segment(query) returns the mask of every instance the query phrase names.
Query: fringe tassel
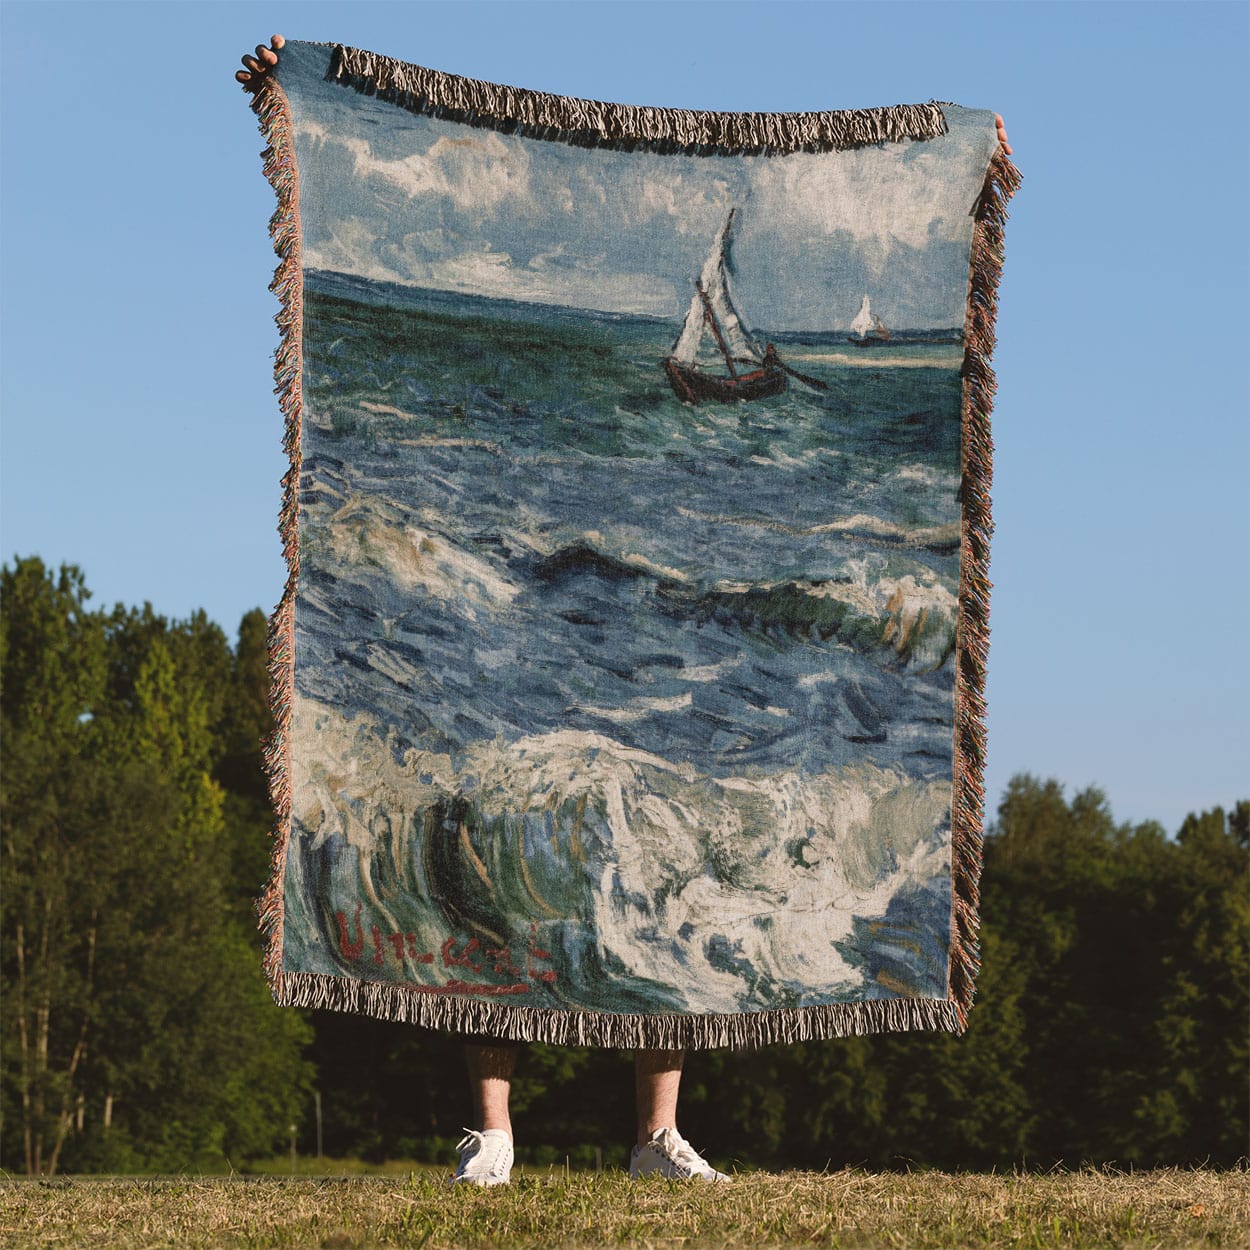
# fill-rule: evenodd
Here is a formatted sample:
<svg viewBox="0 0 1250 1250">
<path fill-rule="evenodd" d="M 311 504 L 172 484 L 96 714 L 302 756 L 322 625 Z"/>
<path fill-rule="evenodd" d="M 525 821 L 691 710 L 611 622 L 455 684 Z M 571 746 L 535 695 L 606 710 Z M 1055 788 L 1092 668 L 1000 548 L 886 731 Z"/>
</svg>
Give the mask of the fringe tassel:
<svg viewBox="0 0 1250 1250">
<path fill-rule="evenodd" d="M 1004 257 L 1004 230 L 1008 201 L 1021 184 L 1021 174 L 1000 149 L 992 160 L 976 206 L 965 327 L 962 406 L 962 532 L 955 703 L 955 732 L 952 807 L 952 861 L 953 895 L 949 991 L 961 1034 L 966 1029 L 979 969 L 979 882 L 982 867 L 985 741 L 985 682 L 989 643 L 989 546 L 992 530 L 991 500 L 993 443 L 990 418 L 996 385 L 991 359 L 995 341 L 997 290 Z"/>
<path fill-rule="evenodd" d="M 627 1049 L 749 1049 L 764 1045 L 921 1029 L 961 1033 L 958 1006 L 947 999 L 881 999 L 739 1014 L 657 1015 L 580 1012 L 498 1004 L 427 988 L 291 971 L 282 974 L 275 995 L 279 1004 L 342 1011 L 435 1029 L 484 1034 L 512 1040 Z"/>
<path fill-rule="evenodd" d="M 281 1000 L 285 865 L 291 830 L 290 733 L 294 691 L 294 611 L 299 570 L 298 487 L 301 469 L 303 278 L 302 269 L 298 181 L 289 100 L 272 74 L 250 100 L 268 145 L 262 154 L 265 174 L 279 201 L 268 226 L 279 262 L 269 289 L 279 297 L 281 307 L 275 317 L 281 335 L 274 366 L 275 389 L 284 419 L 284 447 L 290 465 L 282 480 L 282 501 L 278 526 L 288 570 L 283 594 L 268 623 L 269 701 L 275 724 L 263 751 L 271 801 L 276 818 L 268 882 L 256 906 L 264 943 L 263 967 L 276 999 Z"/>
<path fill-rule="evenodd" d="M 928 139 L 948 133 L 942 108 L 934 102 L 872 109 L 798 113 L 724 113 L 668 108 L 653 108 L 570 98 L 475 80 L 417 66 L 358 49 L 335 44 L 328 79 L 414 112 L 578 146 L 693 154 L 764 154 L 847 149 L 906 139 Z"/>
</svg>

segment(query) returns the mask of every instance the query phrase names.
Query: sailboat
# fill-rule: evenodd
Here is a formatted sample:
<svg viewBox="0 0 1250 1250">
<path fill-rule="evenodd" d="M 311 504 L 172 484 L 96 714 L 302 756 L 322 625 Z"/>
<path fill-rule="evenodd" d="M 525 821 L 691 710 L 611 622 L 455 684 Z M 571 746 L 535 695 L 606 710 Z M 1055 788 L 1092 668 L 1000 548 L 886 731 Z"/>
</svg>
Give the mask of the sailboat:
<svg viewBox="0 0 1250 1250">
<path fill-rule="evenodd" d="M 871 311 L 869 296 L 865 294 L 862 298 L 861 307 L 850 327 L 851 333 L 848 337 L 851 343 L 860 347 L 882 346 L 890 343 L 890 332 L 878 316 Z"/>
<path fill-rule="evenodd" d="M 731 208 L 700 274 L 681 331 L 670 356 L 662 363 L 676 396 L 685 402 L 751 400 L 781 393 L 787 387 L 786 371 L 771 343 L 762 351 L 746 327 L 731 297 L 729 277 L 732 267 L 730 251 L 736 208 Z M 711 332 L 727 372 L 706 372 L 695 363 L 705 332 Z"/>
</svg>

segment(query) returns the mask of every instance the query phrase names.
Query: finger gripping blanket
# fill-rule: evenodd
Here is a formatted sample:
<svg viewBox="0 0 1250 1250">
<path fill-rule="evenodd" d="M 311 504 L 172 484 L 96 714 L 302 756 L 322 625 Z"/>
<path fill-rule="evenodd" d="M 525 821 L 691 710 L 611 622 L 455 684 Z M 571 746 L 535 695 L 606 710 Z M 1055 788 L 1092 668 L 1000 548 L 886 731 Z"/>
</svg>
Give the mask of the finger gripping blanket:
<svg viewBox="0 0 1250 1250">
<path fill-rule="evenodd" d="M 281 522 L 290 576 L 270 629 L 274 732 L 268 762 L 278 820 L 270 881 L 261 903 L 268 977 L 277 1000 L 507 1038 L 626 1047 L 736 1046 L 902 1029 L 964 1029 L 976 979 L 990 527 L 990 357 L 1005 205 L 1019 178 L 997 144 L 993 114 L 942 104 L 803 114 L 730 114 L 612 105 L 476 82 L 340 46 L 290 42 L 253 103 L 267 137 L 282 339 L 275 366 L 290 458 Z"/>
</svg>

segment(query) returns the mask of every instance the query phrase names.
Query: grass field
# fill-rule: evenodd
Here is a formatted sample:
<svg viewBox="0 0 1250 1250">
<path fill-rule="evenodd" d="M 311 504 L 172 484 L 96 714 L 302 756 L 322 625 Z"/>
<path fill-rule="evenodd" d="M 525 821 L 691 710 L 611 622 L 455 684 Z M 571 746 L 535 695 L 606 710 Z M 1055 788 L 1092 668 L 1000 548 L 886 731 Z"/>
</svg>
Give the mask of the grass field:
<svg viewBox="0 0 1250 1250">
<path fill-rule="evenodd" d="M 740 1174 L 728 1185 L 630 1181 L 622 1174 L 515 1173 L 511 1187 L 489 1190 L 446 1186 L 444 1171 L 411 1171 L 405 1176 L 82 1178 L 0 1182 L 0 1244 L 15 1250 L 31 1247 L 205 1248 L 318 1247 L 341 1250 L 379 1246 L 462 1247 L 767 1247 L 1250 1247 L 1250 1172 L 1231 1172 L 1163 1170 L 1130 1174 L 1100 1171 L 1042 1174 L 877 1174 L 854 1170 L 831 1173 Z"/>
</svg>

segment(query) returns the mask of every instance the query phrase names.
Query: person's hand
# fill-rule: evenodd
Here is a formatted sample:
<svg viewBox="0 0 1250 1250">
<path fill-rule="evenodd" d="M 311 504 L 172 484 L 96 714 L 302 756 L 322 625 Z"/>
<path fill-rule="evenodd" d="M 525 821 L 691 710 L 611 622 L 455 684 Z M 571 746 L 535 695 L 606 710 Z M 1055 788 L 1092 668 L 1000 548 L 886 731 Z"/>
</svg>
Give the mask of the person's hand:
<svg viewBox="0 0 1250 1250">
<path fill-rule="evenodd" d="M 278 52 L 284 47 L 285 41 L 282 35 L 276 33 L 271 40 L 270 46 L 257 45 L 255 55 L 245 54 L 241 59 L 246 69 L 235 72 L 235 79 L 242 84 L 245 90 L 256 91 L 262 86 L 268 71 L 278 63 Z"/>
<path fill-rule="evenodd" d="M 1004 154 L 1010 156 L 1012 153 L 1012 149 L 1009 143 L 1003 119 L 999 113 L 995 115 L 997 131 L 997 137 Z M 280 42 L 274 45 L 280 47 Z M 276 40 L 281 37 L 275 37 Z"/>
</svg>

